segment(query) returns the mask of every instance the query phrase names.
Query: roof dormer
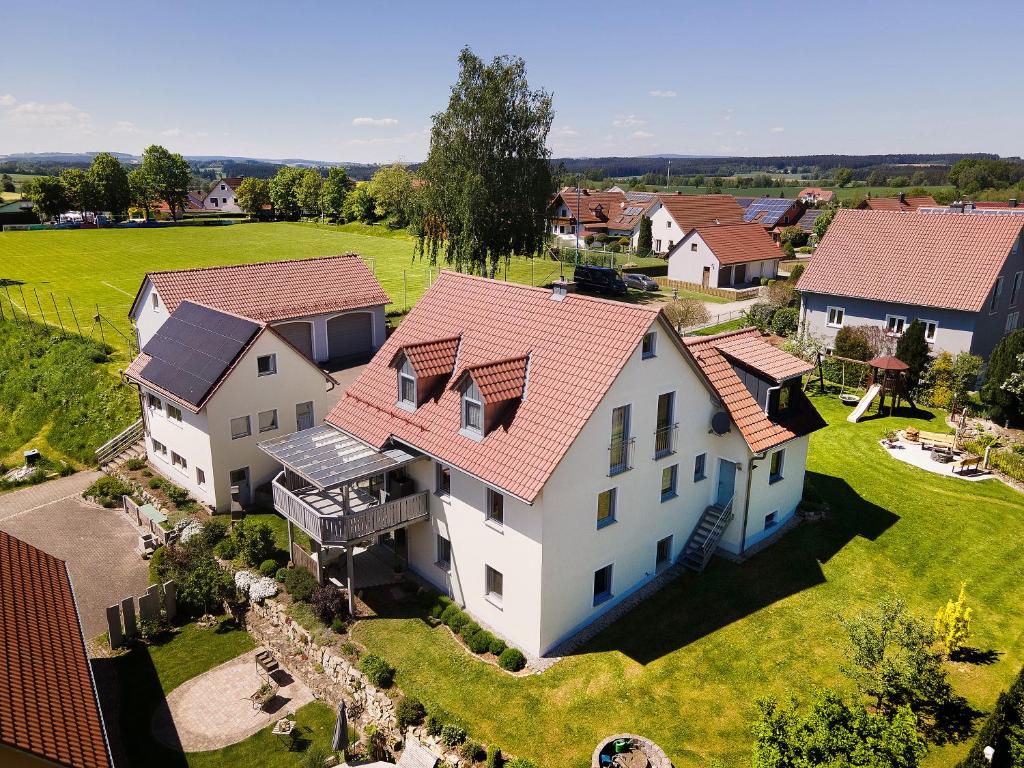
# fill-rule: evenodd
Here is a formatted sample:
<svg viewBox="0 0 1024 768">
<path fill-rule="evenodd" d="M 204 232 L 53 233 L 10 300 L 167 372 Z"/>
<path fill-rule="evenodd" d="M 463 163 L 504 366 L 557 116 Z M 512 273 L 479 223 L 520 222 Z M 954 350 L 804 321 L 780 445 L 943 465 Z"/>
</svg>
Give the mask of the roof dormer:
<svg viewBox="0 0 1024 768">
<path fill-rule="evenodd" d="M 406 345 L 397 350 L 391 361 L 391 367 L 397 371 L 397 394 L 396 405 L 407 410 L 415 410 L 434 394 L 445 379 L 451 376 L 455 366 L 461 337 L 451 337 Z"/>
<path fill-rule="evenodd" d="M 504 420 L 526 396 L 530 356 L 526 355 L 473 365 L 464 369 L 452 385 L 460 392 L 460 425 L 462 434 L 478 439 L 484 437 Z"/>
</svg>

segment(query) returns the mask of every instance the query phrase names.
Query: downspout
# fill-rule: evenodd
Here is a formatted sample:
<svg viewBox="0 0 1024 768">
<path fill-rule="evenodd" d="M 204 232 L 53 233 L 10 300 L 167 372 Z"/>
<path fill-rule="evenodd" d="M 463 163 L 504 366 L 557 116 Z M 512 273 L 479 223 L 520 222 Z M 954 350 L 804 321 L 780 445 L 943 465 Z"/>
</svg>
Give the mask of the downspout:
<svg viewBox="0 0 1024 768">
<path fill-rule="evenodd" d="M 739 554 L 740 558 L 744 555 L 746 547 L 746 539 L 750 500 L 750 491 L 752 483 L 752 476 L 756 461 L 763 460 L 767 454 L 763 452 L 759 454 L 752 454 L 748 462 L 747 469 L 747 476 L 745 498 L 741 534 L 741 542 Z"/>
</svg>

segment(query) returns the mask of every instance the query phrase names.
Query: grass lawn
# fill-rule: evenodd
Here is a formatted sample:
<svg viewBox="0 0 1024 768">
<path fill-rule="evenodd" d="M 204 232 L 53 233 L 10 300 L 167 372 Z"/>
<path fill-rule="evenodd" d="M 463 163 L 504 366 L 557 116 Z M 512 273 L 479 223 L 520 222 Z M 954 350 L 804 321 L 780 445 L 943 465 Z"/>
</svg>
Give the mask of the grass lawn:
<svg viewBox="0 0 1024 768">
<path fill-rule="evenodd" d="M 814 402 L 830 424 L 810 439 L 809 478 L 832 507 L 827 521 L 804 524 L 742 566 L 716 558 L 703 576 L 684 575 L 612 626 L 576 654 L 538 676 L 513 678 L 467 657 L 444 628 L 434 629 L 419 619 L 397 616 L 359 623 L 355 637 L 396 666 L 401 689 L 464 720 L 473 737 L 535 760 L 544 768 L 584 767 L 597 740 L 620 731 L 643 733 L 662 745 L 678 768 L 705 767 L 717 759 L 725 766 L 749 766 L 752 705 L 760 696 L 807 696 L 815 686 L 851 689 L 840 669 L 845 657 L 845 635 L 838 620 L 891 594 L 903 595 L 913 610 L 928 619 L 967 581 L 977 647 L 998 654 L 992 665 L 951 665 L 953 686 L 976 706 L 987 711 L 1024 664 L 1024 616 L 1019 609 L 1024 593 L 1024 497 L 997 481 L 974 483 L 938 476 L 888 458 L 877 442 L 884 430 L 914 423 L 931 430 L 940 425 L 930 417 L 873 418 L 855 425 L 844 420 L 849 410 L 834 397 L 815 397 Z M 951 766 L 968 748 L 963 744 L 932 748 L 927 766 Z"/>
<path fill-rule="evenodd" d="M 6 285 L 19 312 L 26 302 L 31 315 L 39 316 L 32 288 L 39 290 L 43 312 L 51 323 L 57 319 L 48 295 L 53 292 L 66 325 L 73 326 L 67 299 L 72 299 L 79 323 L 88 334 L 96 308 L 124 334 L 131 335 L 127 312 L 145 273 L 150 271 L 328 255 L 355 251 L 366 259 L 398 309 L 415 304 L 439 270 L 414 256 L 415 242 L 411 237 L 361 225 L 325 226 L 300 223 L 272 223 L 206 227 L 10 232 L 0 234 L 0 285 Z M 559 277 L 558 263 L 549 260 L 517 258 L 499 272 L 499 278 L 538 286 Z M 124 344 L 106 327 L 107 341 Z M 0 300 L 9 312 L 7 295 L 0 290 Z"/>
<path fill-rule="evenodd" d="M 153 714 L 163 697 L 182 683 L 253 648 L 254 642 L 247 632 L 232 629 L 202 628 L 190 623 L 168 640 L 146 648 L 136 648 L 124 655 L 98 664 L 114 664 L 120 684 L 120 731 L 130 765 L 160 768 L 211 768 L 237 765 L 291 768 L 299 763 L 299 752 L 288 752 L 280 741 L 267 728 L 241 742 L 219 750 L 184 755 L 163 747 L 151 737 L 150 725 Z M 296 712 L 301 745 L 317 741 L 327 744 L 333 732 L 334 714 L 332 708 L 322 703 L 311 703 Z"/>
<path fill-rule="evenodd" d="M 747 323 L 744 317 L 739 317 L 702 329 L 694 331 L 692 335 L 705 336 L 713 335 L 746 327 Z"/>
</svg>

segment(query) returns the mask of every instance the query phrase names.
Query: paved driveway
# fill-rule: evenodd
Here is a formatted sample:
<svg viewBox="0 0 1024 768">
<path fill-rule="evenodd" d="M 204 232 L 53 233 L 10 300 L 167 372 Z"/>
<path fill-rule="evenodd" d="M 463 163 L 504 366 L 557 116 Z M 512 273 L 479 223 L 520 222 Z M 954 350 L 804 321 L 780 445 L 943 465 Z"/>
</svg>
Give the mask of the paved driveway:
<svg viewBox="0 0 1024 768">
<path fill-rule="evenodd" d="M 0 496 L 0 529 L 66 561 L 69 567 L 86 638 L 93 638 L 106 630 L 104 610 L 124 597 L 143 594 L 148 584 L 147 565 L 135 552 L 137 541 L 136 529 L 121 511 L 93 507 L 81 498 L 82 491 L 99 476 L 99 472 L 82 472 L 66 478 L 61 478 Z"/>
</svg>

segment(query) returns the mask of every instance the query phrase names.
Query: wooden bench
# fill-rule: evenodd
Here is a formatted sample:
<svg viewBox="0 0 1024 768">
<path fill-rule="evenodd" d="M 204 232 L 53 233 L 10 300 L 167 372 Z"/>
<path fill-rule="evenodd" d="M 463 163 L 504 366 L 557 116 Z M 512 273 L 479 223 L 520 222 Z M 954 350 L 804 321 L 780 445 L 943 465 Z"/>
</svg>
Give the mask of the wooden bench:
<svg viewBox="0 0 1024 768">
<path fill-rule="evenodd" d="M 973 472 L 979 471 L 981 459 L 980 457 L 970 456 L 966 456 L 953 463 L 952 471 L 955 473 L 964 474 L 965 470 L 969 469 Z"/>
<path fill-rule="evenodd" d="M 923 449 L 938 447 L 953 448 L 955 444 L 955 435 L 920 431 L 918 438 Z"/>
</svg>

